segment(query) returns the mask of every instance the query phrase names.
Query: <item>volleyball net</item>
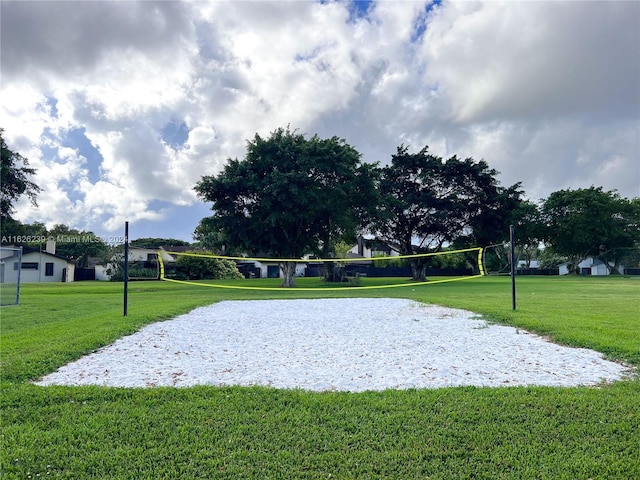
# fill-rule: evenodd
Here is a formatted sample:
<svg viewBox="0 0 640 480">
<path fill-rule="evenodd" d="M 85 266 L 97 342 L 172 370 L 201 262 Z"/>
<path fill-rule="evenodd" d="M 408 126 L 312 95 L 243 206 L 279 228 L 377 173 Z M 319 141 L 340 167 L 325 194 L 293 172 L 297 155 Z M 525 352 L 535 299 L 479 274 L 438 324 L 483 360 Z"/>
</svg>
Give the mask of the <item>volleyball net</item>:
<svg viewBox="0 0 640 480">
<path fill-rule="evenodd" d="M 356 256 L 341 258 L 279 258 L 227 256 L 201 252 L 160 251 L 158 255 L 159 277 L 163 281 L 216 288 L 245 290 L 300 291 L 334 291 L 348 289 L 360 290 L 411 287 L 466 280 L 482 277 L 485 273 L 483 246 L 463 249 L 405 255 L 374 255 L 370 257 Z M 296 286 L 291 288 L 275 287 L 258 280 L 283 278 L 282 270 L 286 264 L 295 264 Z M 228 271 L 232 267 L 240 273 L 233 281 L 216 279 L 215 269 Z M 427 277 L 424 281 L 412 280 L 417 268 Z M 313 278 L 324 279 L 323 285 L 308 286 Z M 232 275 L 222 278 L 233 279 Z"/>
</svg>

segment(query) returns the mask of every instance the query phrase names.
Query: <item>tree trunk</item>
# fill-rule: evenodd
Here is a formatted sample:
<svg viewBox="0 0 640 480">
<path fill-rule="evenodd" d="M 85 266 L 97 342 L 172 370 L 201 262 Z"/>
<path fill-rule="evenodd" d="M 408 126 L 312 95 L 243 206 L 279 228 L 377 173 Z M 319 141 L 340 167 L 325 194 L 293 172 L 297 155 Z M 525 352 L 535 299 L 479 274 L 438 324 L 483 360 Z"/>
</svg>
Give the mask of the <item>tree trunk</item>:
<svg viewBox="0 0 640 480">
<path fill-rule="evenodd" d="M 334 282 L 335 280 L 335 273 L 336 267 L 335 262 L 324 262 L 324 281 L 327 282 Z"/>
<path fill-rule="evenodd" d="M 283 280 L 282 287 L 289 288 L 296 286 L 295 278 L 296 268 L 296 262 L 285 262 L 280 264 L 280 268 L 283 273 L 284 278 Z"/>
<path fill-rule="evenodd" d="M 412 276 L 412 280 L 416 281 L 423 282 L 427 281 L 426 278 L 427 263 L 423 260 L 415 259 L 411 261 Z"/>
<path fill-rule="evenodd" d="M 570 265 L 569 268 L 570 274 L 580 275 L 581 271 L 579 265 L 582 261 L 586 259 L 588 255 L 584 254 L 576 254 L 578 255 L 573 255 L 569 256 L 569 261 Z"/>
<path fill-rule="evenodd" d="M 346 276 L 344 266 L 344 264 L 337 262 L 324 262 L 325 270 L 325 275 L 324 282 L 339 282 L 341 283 L 346 281 Z"/>
</svg>

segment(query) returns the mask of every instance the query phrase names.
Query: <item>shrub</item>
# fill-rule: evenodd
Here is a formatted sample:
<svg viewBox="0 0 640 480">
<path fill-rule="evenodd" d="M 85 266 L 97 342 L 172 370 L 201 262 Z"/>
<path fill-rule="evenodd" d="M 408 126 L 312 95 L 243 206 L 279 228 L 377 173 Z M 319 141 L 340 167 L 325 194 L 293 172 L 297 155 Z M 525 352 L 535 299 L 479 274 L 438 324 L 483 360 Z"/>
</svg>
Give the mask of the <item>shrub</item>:
<svg viewBox="0 0 640 480">
<path fill-rule="evenodd" d="M 186 278 L 194 280 L 203 279 L 240 279 L 244 278 L 233 261 L 222 259 L 181 255 L 176 262 L 176 274 L 180 276 L 184 275 Z M 187 252 L 187 253 L 212 254 L 209 252 Z"/>
</svg>

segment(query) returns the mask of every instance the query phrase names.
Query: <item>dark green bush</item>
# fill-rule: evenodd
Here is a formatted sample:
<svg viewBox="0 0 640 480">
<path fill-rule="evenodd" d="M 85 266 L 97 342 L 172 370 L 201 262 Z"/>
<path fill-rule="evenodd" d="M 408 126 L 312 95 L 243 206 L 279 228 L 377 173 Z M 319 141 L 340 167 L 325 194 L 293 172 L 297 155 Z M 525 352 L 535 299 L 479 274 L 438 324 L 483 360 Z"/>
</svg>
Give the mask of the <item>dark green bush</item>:
<svg viewBox="0 0 640 480">
<path fill-rule="evenodd" d="M 176 275 L 185 277 L 192 280 L 209 279 L 240 279 L 244 278 L 237 268 L 235 262 L 229 260 L 197 256 L 180 255 L 176 262 Z M 197 253 L 203 255 L 212 253 L 209 252 L 186 252 L 189 253 Z"/>
</svg>

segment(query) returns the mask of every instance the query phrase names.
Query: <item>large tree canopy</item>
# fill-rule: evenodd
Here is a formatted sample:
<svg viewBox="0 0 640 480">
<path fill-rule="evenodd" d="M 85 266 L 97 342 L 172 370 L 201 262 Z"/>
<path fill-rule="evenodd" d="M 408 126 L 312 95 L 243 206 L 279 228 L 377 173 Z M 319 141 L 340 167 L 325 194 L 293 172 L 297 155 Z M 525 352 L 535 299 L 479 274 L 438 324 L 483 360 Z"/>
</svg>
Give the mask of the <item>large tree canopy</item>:
<svg viewBox="0 0 640 480">
<path fill-rule="evenodd" d="M 516 185 L 507 190 L 500 188 L 496 179 L 497 172 L 489 167 L 485 161 L 477 162 L 470 158 L 462 160 L 454 156 L 445 161 L 440 157 L 430 154 L 427 146 L 417 153 L 409 153 L 408 146 L 400 145 L 392 159 L 391 165 L 383 169 L 380 189 L 383 197 L 381 207 L 382 214 L 376 225 L 376 232 L 379 237 L 397 246 L 402 254 L 412 254 L 440 251 L 444 246 L 473 235 L 474 227 L 485 229 L 483 236 L 490 237 L 488 230 L 497 226 L 503 227 L 510 209 L 516 205 L 520 193 Z M 427 263 L 415 259 L 412 263 L 414 279 L 424 280 Z"/>
<path fill-rule="evenodd" d="M 143 237 L 131 241 L 130 245 L 134 247 L 147 248 L 156 248 L 170 246 L 189 246 L 191 243 L 179 239 L 169 238 Z"/>
<path fill-rule="evenodd" d="M 509 225 L 517 225 L 522 221 L 521 217 L 527 202 L 521 198 L 525 194 L 521 189 L 521 183 L 519 182 L 509 187 L 505 188 L 498 186 L 497 182 L 492 187 L 485 189 L 482 194 L 484 198 L 482 206 L 478 212 L 470 217 L 468 233 L 454 242 L 460 246 L 486 246 L 506 242 L 509 238 Z"/>
<path fill-rule="evenodd" d="M 3 234 L 8 233 L 7 228 L 12 227 L 15 222 L 11 216 L 14 210 L 14 204 L 22 195 L 26 195 L 34 206 L 36 203 L 37 194 L 42 190 L 33 182 L 28 178 L 35 174 L 36 170 L 28 167 L 28 160 L 18 153 L 11 150 L 7 145 L 3 137 L 4 129 L 0 128 L 1 163 L 0 180 L 0 222 L 3 226 L 2 230 Z"/>
<path fill-rule="evenodd" d="M 196 232 L 196 238 L 214 240 L 229 251 L 266 255 L 275 258 L 300 258 L 309 253 L 326 254 L 346 235 L 353 235 L 370 215 L 377 204 L 374 181 L 376 168 L 372 165 L 361 164 L 361 154 L 340 138 L 321 139 L 317 135 L 307 140 L 302 134 L 279 128 L 266 139 L 257 134 L 247 145 L 247 152 L 243 160 L 229 160 L 221 173 L 216 176 L 204 176 L 194 189 L 202 200 L 213 202 L 214 215 L 203 220 Z M 283 261 L 282 266 L 285 275 L 284 286 L 295 286 L 294 264 Z"/>
<path fill-rule="evenodd" d="M 573 268 L 577 268 L 578 263 L 589 256 L 597 256 L 613 250 L 632 247 L 639 241 L 640 229 L 638 222 L 637 200 L 622 199 L 616 191 L 605 191 L 600 187 L 592 187 L 586 189 L 562 190 L 553 193 L 543 202 L 542 213 L 546 225 L 545 241 L 557 253 L 568 257 Z"/>
</svg>

